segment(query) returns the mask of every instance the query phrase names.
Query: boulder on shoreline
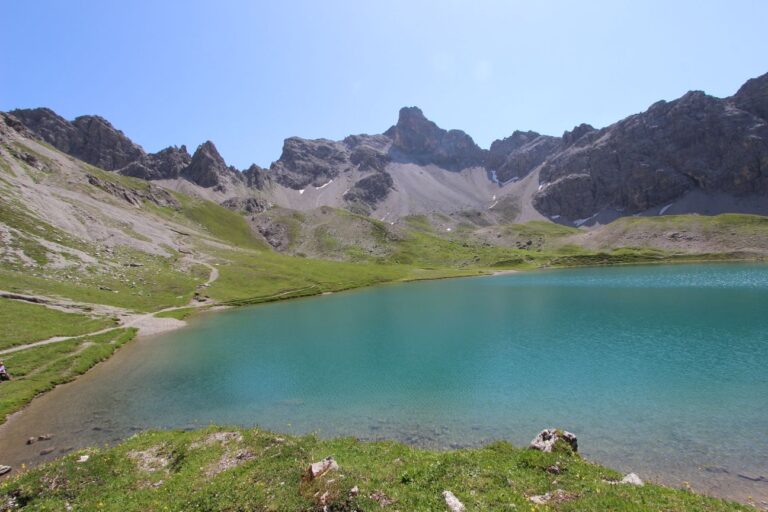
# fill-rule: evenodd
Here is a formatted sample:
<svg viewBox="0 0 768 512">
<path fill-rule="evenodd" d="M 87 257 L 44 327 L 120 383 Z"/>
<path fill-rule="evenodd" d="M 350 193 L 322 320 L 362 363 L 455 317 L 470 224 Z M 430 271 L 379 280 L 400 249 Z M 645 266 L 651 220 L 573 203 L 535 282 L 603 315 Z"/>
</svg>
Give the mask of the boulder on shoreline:
<svg viewBox="0 0 768 512">
<path fill-rule="evenodd" d="M 545 452 L 558 451 L 561 447 L 574 452 L 578 452 L 578 444 L 576 435 L 567 431 L 553 428 L 549 428 L 541 431 L 530 443 L 529 448 Z"/>
</svg>

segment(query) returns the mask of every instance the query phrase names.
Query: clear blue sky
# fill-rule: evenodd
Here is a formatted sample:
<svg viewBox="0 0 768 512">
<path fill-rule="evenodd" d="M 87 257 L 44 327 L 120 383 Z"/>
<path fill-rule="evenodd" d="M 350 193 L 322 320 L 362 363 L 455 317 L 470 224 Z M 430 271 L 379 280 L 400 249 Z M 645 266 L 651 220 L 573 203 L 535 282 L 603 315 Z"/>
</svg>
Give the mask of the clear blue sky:
<svg viewBox="0 0 768 512">
<path fill-rule="evenodd" d="M 730 96 L 746 79 L 768 72 L 768 0 L 749 0 L 461 1 L 457 0 L 243 1 L 66 1 L 0 0 L 0 110 L 47 105 L 68 119 L 83 114 L 101 114 L 150 152 L 172 144 L 187 144 L 191 150 L 208 138 L 214 141 L 227 161 L 243 169 L 252 162 L 265 166 L 279 157 L 283 139 L 289 136 L 340 138 L 353 133 L 380 133 L 396 121 L 399 107 L 416 105 L 442 127 L 464 129 L 483 147 L 519 128 L 557 135 L 583 121 L 600 127 L 646 108 L 658 99 L 673 99 L 693 88 L 718 96 Z"/>
</svg>

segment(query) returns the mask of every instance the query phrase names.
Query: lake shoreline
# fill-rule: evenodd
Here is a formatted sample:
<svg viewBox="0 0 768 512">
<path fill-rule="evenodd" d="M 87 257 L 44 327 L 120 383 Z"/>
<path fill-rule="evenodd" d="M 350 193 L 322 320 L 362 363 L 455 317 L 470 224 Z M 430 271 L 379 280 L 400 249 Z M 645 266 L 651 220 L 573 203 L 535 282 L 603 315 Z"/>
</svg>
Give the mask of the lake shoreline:
<svg viewBox="0 0 768 512">
<path fill-rule="evenodd" d="M 103 365 L 118 364 L 121 362 L 118 356 L 123 353 L 132 351 L 120 350 L 116 355 L 97 365 L 85 374 L 77 377 L 76 381 L 87 380 L 88 374 L 90 374 L 98 367 Z M 488 274 L 473 276 L 450 276 L 453 277 L 487 277 L 495 275 L 514 274 L 530 274 L 534 272 L 524 272 L 516 271 L 508 272 L 502 271 L 497 274 Z M 138 343 L 151 343 L 151 339 L 159 335 L 154 335 L 144 334 L 137 337 L 131 345 L 135 345 Z M 402 281 L 398 282 L 390 282 L 372 286 L 352 288 L 344 291 L 363 291 L 378 287 L 382 284 L 401 284 L 404 282 L 413 282 L 411 281 Z M 13 420 L 13 424 L 17 421 L 17 417 L 27 409 L 33 405 L 31 403 L 23 409 L 14 413 L 8 417 L 6 424 Z M 736 261 L 718 261 L 713 264 L 750 263 L 742 260 Z M 214 308 L 205 308 L 201 313 L 212 313 Z M 49 393 L 46 393 L 34 399 L 33 403 L 45 397 Z M 75 382 L 71 382 L 59 387 L 63 387 L 75 384 Z M 227 307 L 226 310 L 235 310 L 240 308 Z M 549 268 L 552 270 L 567 270 L 562 268 Z M 657 262 L 653 262 L 652 266 L 657 266 Z M 439 279 L 450 279 L 447 276 Z M 709 264 L 714 262 L 707 261 L 705 263 Z M 284 302 L 288 299 L 284 299 L 279 302 Z M 740 500 L 745 503 L 744 497 Z M 0 431 L 3 431 L 2 426 L 0 426 Z M 548 270 L 546 269 L 534 269 L 537 270 Z M 317 294 L 311 296 L 314 298 Z M 4 463 L 1 459 L 0 463 Z M 304 298 L 310 298 L 308 296 Z M 117 360 L 113 362 L 116 358 Z"/>
</svg>

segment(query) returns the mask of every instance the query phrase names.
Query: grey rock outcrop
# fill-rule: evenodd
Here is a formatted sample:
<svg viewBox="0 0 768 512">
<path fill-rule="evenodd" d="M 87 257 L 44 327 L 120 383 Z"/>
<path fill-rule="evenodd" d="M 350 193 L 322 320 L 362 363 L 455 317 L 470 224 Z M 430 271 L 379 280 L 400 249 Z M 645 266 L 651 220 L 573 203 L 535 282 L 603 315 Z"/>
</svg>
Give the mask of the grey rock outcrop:
<svg viewBox="0 0 768 512">
<path fill-rule="evenodd" d="M 342 172 L 352 167 L 349 150 L 344 143 L 323 139 L 312 140 L 295 137 L 285 139 L 280 159 L 272 164 L 270 171 L 275 174 L 277 182 L 287 187 L 295 189 L 302 189 L 310 185 L 315 186 L 320 186 L 337 176 Z"/>
<path fill-rule="evenodd" d="M 192 158 L 188 152 L 186 146 L 182 145 L 181 147 L 171 146 L 164 149 L 156 153 L 146 154 L 140 159 L 127 165 L 119 170 L 120 174 L 148 180 L 171 179 L 178 178 L 183 170 L 190 165 Z"/>
<path fill-rule="evenodd" d="M 718 195 L 729 205 L 748 197 L 748 204 L 757 204 L 768 196 L 768 74 L 747 81 L 732 98 L 716 98 L 699 91 L 691 91 L 675 101 L 659 101 L 646 110 L 601 129 L 582 123 L 558 138 L 529 131 L 514 131 L 509 137 L 494 141 L 488 150 L 481 149 L 470 136 L 459 130 L 445 130 L 425 117 L 418 107 L 401 108 L 396 124 L 380 135 L 353 135 L 341 140 L 286 138 L 280 158 L 266 170 L 254 165 L 241 172 L 227 164 L 211 142 L 204 143 L 191 156 L 185 147 L 170 147 L 149 155 L 103 118 L 84 115 L 70 122 L 46 108 L 16 110 L 4 117 L 7 128 L 18 121 L 41 139 L 68 154 L 105 169 L 148 180 L 184 178 L 200 186 L 251 196 L 245 188 L 262 189 L 266 198 L 275 183 L 294 190 L 322 186 L 343 175 L 352 186 L 343 196 L 349 209 L 368 211 L 394 193 L 408 193 L 394 189 L 393 175 L 405 188 L 409 182 L 387 166 L 398 163 L 433 165 L 449 172 L 482 166 L 501 186 L 538 172 L 539 186 L 531 200 L 535 208 L 546 217 L 579 224 L 646 212 L 655 214 L 683 198 Z M 693 201 L 686 211 L 711 212 Z"/>
<path fill-rule="evenodd" d="M 390 158 L 397 161 L 413 162 L 422 165 L 433 164 L 448 170 L 456 171 L 469 167 L 482 166 L 485 160 L 486 152 L 476 145 L 471 137 L 461 130 L 445 130 L 439 127 L 433 122 L 427 119 L 418 107 L 405 107 L 400 110 L 398 122 L 383 134 L 392 139 L 392 146 L 390 152 Z"/>
<path fill-rule="evenodd" d="M 144 154 L 143 149 L 134 143 L 119 130 L 115 128 L 106 120 L 99 116 L 80 116 L 71 123 L 51 110 L 46 108 L 13 110 L 11 114 L 21 121 L 34 133 L 43 140 L 60 150 L 95 166 L 108 170 L 117 170 L 141 158 Z"/>
<path fill-rule="evenodd" d="M 241 172 L 242 180 L 246 186 L 246 187 L 260 189 L 264 189 L 269 181 L 269 177 L 266 173 L 267 171 L 255 164 L 252 164 L 249 168 Z"/>
<path fill-rule="evenodd" d="M 563 136 L 566 147 L 549 158 L 542 168 L 539 178 L 543 186 L 534 199 L 534 206 L 544 214 L 572 219 L 585 219 L 607 209 L 627 215 L 670 203 L 696 189 L 708 193 L 723 193 L 738 197 L 768 194 L 768 123 L 760 116 L 765 112 L 768 75 L 748 82 L 734 98 L 718 99 L 697 91 L 690 92 L 677 100 L 658 102 L 645 111 L 598 131 L 583 125 Z"/>
<path fill-rule="evenodd" d="M 147 201 L 162 207 L 168 207 L 179 208 L 180 204 L 169 192 L 165 190 L 150 184 L 146 189 L 138 189 L 130 188 L 118 183 L 102 179 L 87 173 L 86 178 L 89 184 L 94 186 L 136 207 L 141 207 L 144 201 Z"/>
<path fill-rule="evenodd" d="M 368 176 L 356 182 L 354 186 L 345 194 L 344 198 L 349 202 L 358 202 L 370 206 L 374 206 L 386 198 L 393 186 L 393 180 L 390 174 L 384 172 L 380 172 Z"/>
<path fill-rule="evenodd" d="M 736 107 L 751 113 L 756 116 L 764 120 L 768 121 L 768 73 L 759 77 L 748 80 L 737 92 L 733 98 Z"/>
<path fill-rule="evenodd" d="M 252 214 L 260 213 L 269 209 L 270 205 L 267 201 L 253 197 L 242 198 L 240 197 L 233 197 L 222 202 L 221 205 L 231 210 L 243 213 Z"/>
<path fill-rule="evenodd" d="M 224 188 L 226 184 L 239 179 L 237 171 L 233 168 L 228 167 L 215 146 L 211 141 L 206 141 L 198 147 L 191 159 L 189 165 L 180 171 L 180 176 L 205 188 L 217 187 Z"/>
<path fill-rule="evenodd" d="M 576 435 L 572 433 L 558 429 L 553 428 L 549 428 L 541 431 L 531 442 L 529 446 L 530 449 L 538 450 L 544 452 L 550 452 L 558 450 L 560 447 L 571 450 L 574 452 L 578 452 L 578 444 Z"/>
<path fill-rule="evenodd" d="M 208 141 L 200 146 L 192 157 L 185 146 L 170 146 L 156 153 L 147 153 L 107 121 L 99 116 L 81 116 L 70 122 L 46 108 L 13 110 L 11 114 L 39 138 L 65 153 L 105 170 L 116 171 L 124 175 L 149 180 L 185 178 L 203 187 L 225 187 L 233 184 L 242 183 L 259 188 L 264 185 L 264 176 L 256 172 L 257 166 L 253 166 L 242 175 L 235 169 L 227 165 L 212 143 Z"/>
<path fill-rule="evenodd" d="M 525 177 L 563 145 L 562 140 L 555 137 L 543 135 L 532 131 L 525 132 L 515 131 L 510 137 L 492 142 L 485 163 L 486 168 L 495 174 L 497 180 L 501 183 Z"/>
</svg>

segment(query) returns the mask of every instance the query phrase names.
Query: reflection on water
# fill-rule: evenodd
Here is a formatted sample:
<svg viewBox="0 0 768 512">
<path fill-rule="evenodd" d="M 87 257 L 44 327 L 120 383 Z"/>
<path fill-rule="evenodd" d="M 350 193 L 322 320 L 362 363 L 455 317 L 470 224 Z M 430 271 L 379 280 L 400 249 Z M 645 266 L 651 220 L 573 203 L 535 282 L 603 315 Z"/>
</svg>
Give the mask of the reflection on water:
<svg viewBox="0 0 768 512">
<path fill-rule="evenodd" d="M 763 434 L 768 430 L 768 267 L 755 264 L 566 270 L 391 286 L 230 311 L 201 318 L 186 329 L 164 336 L 137 342 L 79 380 L 46 395 L 0 429 L 0 454 L 12 462 L 39 460 L 43 444 L 23 445 L 27 437 L 50 431 L 57 436 L 47 444 L 59 451 L 91 444 L 111 443 L 144 428 L 193 428 L 211 423 L 261 426 L 283 432 L 316 432 L 323 436 L 351 435 L 368 439 L 395 439 L 421 446 L 444 448 L 480 445 L 500 438 L 524 445 L 543 427 L 560 426 L 576 432 L 585 455 L 614 467 L 674 485 L 689 481 L 696 488 L 723 496 L 768 500 L 768 482 L 750 480 L 768 475 L 768 441 Z"/>
</svg>

